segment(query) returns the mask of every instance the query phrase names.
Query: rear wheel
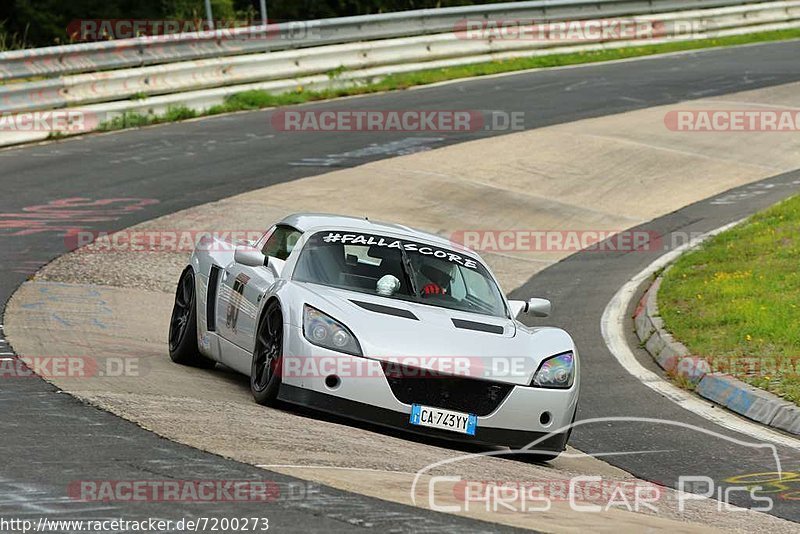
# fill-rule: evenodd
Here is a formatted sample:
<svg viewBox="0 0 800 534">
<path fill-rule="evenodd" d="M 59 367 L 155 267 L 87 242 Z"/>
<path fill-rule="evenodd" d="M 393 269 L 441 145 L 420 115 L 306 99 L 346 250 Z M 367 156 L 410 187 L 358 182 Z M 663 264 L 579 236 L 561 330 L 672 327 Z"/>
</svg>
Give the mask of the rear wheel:
<svg viewBox="0 0 800 534">
<path fill-rule="evenodd" d="M 250 381 L 251 391 L 256 402 L 262 405 L 272 405 L 276 402 L 281 382 L 281 368 L 283 349 L 283 318 L 280 304 L 274 299 L 267 306 L 258 327 L 251 369 L 251 377 Z"/>
<path fill-rule="evenodd" d="M 209 368 L 214 366 L 215 362 L 205 357 L 200 353 L 197 342 L 197 324 L 195 294 L 195 281 L 193 269 L 189 267 L 182 274 L 177 286 L 174 305 L 170 322 L 169 337 L 169 353 L 171 360 L 177 363 L 196 367 Z"/>
</svg>

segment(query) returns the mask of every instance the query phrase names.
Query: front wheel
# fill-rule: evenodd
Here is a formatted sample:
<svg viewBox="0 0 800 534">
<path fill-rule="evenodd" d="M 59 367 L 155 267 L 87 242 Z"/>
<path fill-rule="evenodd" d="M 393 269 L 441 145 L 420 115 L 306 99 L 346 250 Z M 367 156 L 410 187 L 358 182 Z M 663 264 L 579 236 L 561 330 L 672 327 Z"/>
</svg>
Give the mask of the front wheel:
<svg viewBox="0 0 800 534">
<path fill-rule="evenodd" d="M 251 391 L 256 402 L 262 405 L 275 405 L 281 382 L 281 369 L 283 349 L 283 318 L 280 304 L 275 299 L 268 304 L 259 324 L 257 331 L 256 340 L 252 362 L 250 383 Z"/>
<path fill-rule="evenodd" d="M 204 368 L 214 367 L 215 362 L 205 357 L 200 353 L 197 342 L 197 324 L 195 294 L 195 281 L 193 269 L 189 267 L 182 274 L 178 284 L 170 323 L 169 336 L 169 354 L 172 361 L 185 365 Z"/>
</svg>

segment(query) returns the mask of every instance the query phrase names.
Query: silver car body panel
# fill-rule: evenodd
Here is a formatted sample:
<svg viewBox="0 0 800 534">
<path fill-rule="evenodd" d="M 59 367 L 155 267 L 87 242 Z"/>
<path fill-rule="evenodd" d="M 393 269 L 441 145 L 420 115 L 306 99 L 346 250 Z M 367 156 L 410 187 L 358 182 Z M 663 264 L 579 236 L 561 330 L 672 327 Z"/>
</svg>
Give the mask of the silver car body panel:
<svg viewBox="0 0 800 534">
<path fill-rule="evenodd" d="M 573 339 L 561 329 L 546 327 L 527 327 L 510 315 L 511 306 L 505 301 L 508 317 L 489 316 L 292 280 L 292 276 L 299 254 L 309 237 L 318 231 L 359 232 L 420 242 L 455 251 L 486 266 L 477 253 L 438 236 L 403 226 L 347 217 L 318 214 L 294 214 L 276 224 L 290 226 L 304 233 L 285 262 L 279 278 L 267 266 L 251 267 L 234 262 L 234 245 L 211 238 L 199 244 L 189 262 L 195 273 L 198 345 L 203 354 L 241 373 L 249 375 L 254 347 L 256 326 L 266 304 L 275 298 L 280 302 L 284 321 L 284 365 L 310 358 L 329 359 L 348 369 L 359 367 L 359 376 L 342 376 L 335 388 L 329 386 L 323 373 L 283 372 L 283 384 L 404 414 L 410 414 L 411 405 L 398 401 L 384 375 L 381 362 L 412 362 L 421 369 L 441 371 L 436 358 L 463 359 L 469 363 L 468 375 L 474 378 L 512 385 L 511 391 L 491 414 L 479 417 L 477 426 L 533 432 L 544 432 L 569 425 L 577 407 L 580 383 L 580 362 Z M 303 307 L 306 303 L 347 326 L 361 345 L 364 356 L 342 354 L 310 343 L 303 334 Z M 530 386 L 534 375 L 544 359 L 567 352 L 575 354 L 575 383 L 568 389 L 549 389 Z M 502 334 L 456 328 L 452 319 L 462 319 L 503 328 Z M 418 321 L 365 309 L 352 301 L 390 307 L 412 313 Z M 273 230 L 273 225 L 258 242 L 248 245 L 260 247 Z M 543 411 L 552 414 L 546 425 L 539 420 Z"/>
</svg>

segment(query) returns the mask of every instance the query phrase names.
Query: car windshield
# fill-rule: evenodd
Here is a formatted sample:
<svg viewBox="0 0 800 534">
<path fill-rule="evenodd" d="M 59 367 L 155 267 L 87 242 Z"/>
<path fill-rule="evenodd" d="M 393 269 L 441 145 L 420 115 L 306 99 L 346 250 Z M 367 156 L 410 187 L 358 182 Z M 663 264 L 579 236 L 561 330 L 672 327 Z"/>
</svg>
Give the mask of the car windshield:
<svg viewBox="0 0 800 534">
<path fill-rule="evenodd" d="M 507 315 L 502 295 L 494 280 L 482 264 L 471 258 L 453 251 L 412 241 L 371 234 L 326 231 L 311 235 L 301 252 L 293 276 L 296 280 L 463 311 L 503 317 Z"/>
</svg>

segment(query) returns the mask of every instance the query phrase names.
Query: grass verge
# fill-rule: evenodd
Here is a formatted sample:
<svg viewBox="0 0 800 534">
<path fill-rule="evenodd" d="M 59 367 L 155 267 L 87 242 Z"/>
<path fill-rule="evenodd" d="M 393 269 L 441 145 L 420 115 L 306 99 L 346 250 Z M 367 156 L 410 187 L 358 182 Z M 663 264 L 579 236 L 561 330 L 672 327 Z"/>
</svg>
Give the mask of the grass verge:
<svg viewBox="0 0 800 534">
<path fill-rule="evenodd" d="M 796 196 L 756 215 L 744 224 L 716 236 L 697 250 L 684 255 L 665 274 L 659 294 L 659 310 L 668 330 L 688 347 L 692 354 L 706 357 L 716 371 L 729 373 L 746 382 L 779 395 L 800 405 L 800 246 L 800 196 Z"/>
<path fill-rule="evenodd" d="M 800 29 L 792 29 L 757 33 L 711 39 L 669 43 L 587 52 L 581 52 L 519 58 L 389 75 L 376 81 L 340 88 L 321 91 L 307 91 L 300 87 L 295 91 L 281 94 L 272 94 L 265 91 L 248 91 L 229 96 L 223 104 L 214 106 L 202 113 L 194 112 L 185 108 L 170 109 L 165 115 L 150 115 L 128 114 L 103 124 L 101 130 L 111 130 L 174 121 L 199 116 L 296 104 L 345 96 L 406 89 L 411 87 L 457 79 L 539 68 L 545 68 L 617 60 L 666 53 L 724 46 L 731 46 L 800 38 Z M 330 73 L 331 80 L 339 77 L 344 70 L 340 68 Z"/>
</svg>

